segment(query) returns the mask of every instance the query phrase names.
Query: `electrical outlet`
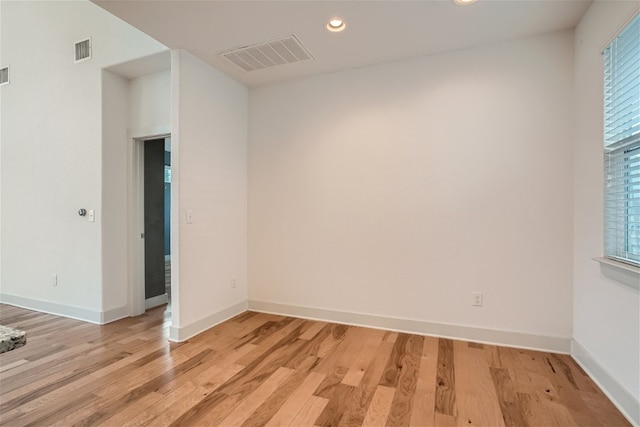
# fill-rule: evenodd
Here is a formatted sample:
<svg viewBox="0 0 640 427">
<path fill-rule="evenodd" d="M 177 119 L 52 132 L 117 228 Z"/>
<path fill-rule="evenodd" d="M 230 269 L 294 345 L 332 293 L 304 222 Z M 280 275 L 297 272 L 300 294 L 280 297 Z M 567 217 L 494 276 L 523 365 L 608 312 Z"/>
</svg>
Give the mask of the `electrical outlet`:
<svg viewBox="0 0 640 427">
<path fill-rule="evenodd" d="M 52 286 L 57 286 L 58 282 L 57 274 L 52 274 L 51 282 Z"/>
<path fill-rule="evenodd" d="M 474 306 L 483 306 L 483 293 L 481 292 L 472 292 L 473 301 L 472 304 Z"/>
<path fill-rule="evenodd" d="M 236 278 L 234 277 L 232 277 L 231 282 L 231 287 L 234 288 L 236 287 Z"/>
</svg>

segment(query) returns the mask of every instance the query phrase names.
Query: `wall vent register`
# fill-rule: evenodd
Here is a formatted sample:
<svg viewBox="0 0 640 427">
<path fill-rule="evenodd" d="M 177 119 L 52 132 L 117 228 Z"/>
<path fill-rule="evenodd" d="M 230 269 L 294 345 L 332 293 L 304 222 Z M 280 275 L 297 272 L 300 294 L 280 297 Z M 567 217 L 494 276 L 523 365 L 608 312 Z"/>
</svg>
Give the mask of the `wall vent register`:
<svg viewBox="0 0 640 427">
<path fill-rule="evenodd" d="M 0 68 L 0 85 L 8 84 L 9 82 L 9 67 L 2 67 L 4 68 Z"/>
<path fill-rule="evenodd" d="M 75 43 L 75 61 L 76 63 L 84 61 L 91 59 L 92 54 L 91 47 L 91 38 L 86 39 Z"/>
<path fill-rule="evenodd" d="M 300 41 L 294 34 L 272 41 L 243 46 L 224 51 L 217 53 L 230 62 L 247 72 L 254 71 L 275 66 L 314 59 L 310 52 Z"/>
</svg>

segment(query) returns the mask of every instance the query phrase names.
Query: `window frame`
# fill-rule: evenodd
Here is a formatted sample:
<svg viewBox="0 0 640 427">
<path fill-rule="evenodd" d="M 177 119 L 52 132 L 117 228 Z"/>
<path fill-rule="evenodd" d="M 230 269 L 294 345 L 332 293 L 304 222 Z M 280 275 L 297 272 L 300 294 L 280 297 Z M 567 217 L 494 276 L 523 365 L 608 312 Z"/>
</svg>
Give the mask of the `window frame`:
<svg viewBox="0 0 640 427">
<path fill-rule="evenodd" d="M 637 34 L 640 30 L 640 14 L 636 14 L 603 51 L 604 65 L 604 133 L 603 137 L 604 153 L 604 258 L 629 265 L 640 272 L 640 96 L 636 96 L 636 91 L 640 94 L 640 41 L 636 41 Z"/>
</svg>

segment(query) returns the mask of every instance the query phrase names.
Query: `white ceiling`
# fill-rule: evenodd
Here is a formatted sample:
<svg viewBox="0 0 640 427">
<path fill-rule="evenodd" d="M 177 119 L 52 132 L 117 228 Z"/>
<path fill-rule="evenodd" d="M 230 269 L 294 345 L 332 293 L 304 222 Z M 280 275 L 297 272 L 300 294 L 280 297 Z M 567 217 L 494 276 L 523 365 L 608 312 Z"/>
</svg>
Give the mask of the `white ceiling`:
<svg viewBox="0 0 640 427">
<path fill-rule="evenodd" d="M 379 0 L 305 1 L 301 0 L 277 1 L 268 0 L 252 1 L 235 0 L 231 1 L 211 0 L 207 1 L 169 0 L 91 0 L 95 3 L 156 39 L 171 49 L 185 49 L 240 82 L 251 87 L 318 74 L 473 47 L 484 44 L 574 28 L 590 5 L 592 0 L 480 0 L 468 6 L 457 6 L 450 0 L 413 1 Z M 294 33 L 314 56 L 314 60 L 300 62 L 247 72 L 226 61 L 217 52 L 271 40 Z M 341 33 L 331 33 L 324 28 L 327 20 L 334 16 L 342 17 L 347 23 L 347 29 Z"/>
</svg>

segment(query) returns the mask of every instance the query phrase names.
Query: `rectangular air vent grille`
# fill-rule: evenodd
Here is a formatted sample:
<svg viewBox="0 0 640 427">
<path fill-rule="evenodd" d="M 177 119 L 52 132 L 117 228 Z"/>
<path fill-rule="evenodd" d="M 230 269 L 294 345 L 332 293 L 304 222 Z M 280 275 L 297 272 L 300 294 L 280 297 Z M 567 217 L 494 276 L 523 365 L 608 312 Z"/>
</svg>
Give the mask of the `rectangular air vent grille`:
<svg viewBox="0 0 640 427">
<path fill-rule="evenodd" d="M 2 67 L 4 68 L 0 68 L 0 85 L 8 84 L 9 82 L 9 67 Z"/>
<path fill-rule="evenodd" d="M 293 34 L 284 38 L 269 42 L 265 42 L 236 48 L 224 51 L 218 53 L 229 61 L 247 72 L 290 63 L 314 59 L 311 54 L 295 35 Z"/>
<path fill-rule="evenodd" d="M 75 43 L 75 63 L 91 59 L 91 39 L 89 38 Z"/>
</svg>

